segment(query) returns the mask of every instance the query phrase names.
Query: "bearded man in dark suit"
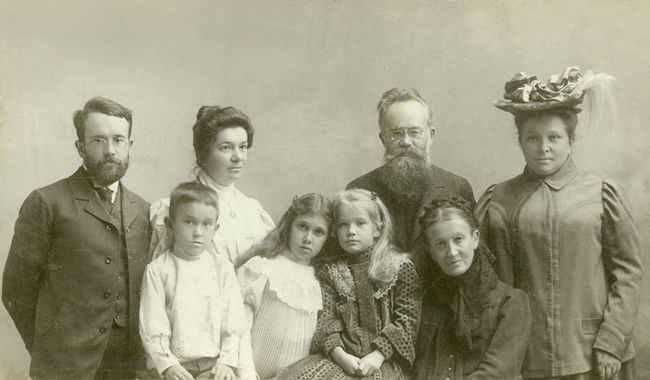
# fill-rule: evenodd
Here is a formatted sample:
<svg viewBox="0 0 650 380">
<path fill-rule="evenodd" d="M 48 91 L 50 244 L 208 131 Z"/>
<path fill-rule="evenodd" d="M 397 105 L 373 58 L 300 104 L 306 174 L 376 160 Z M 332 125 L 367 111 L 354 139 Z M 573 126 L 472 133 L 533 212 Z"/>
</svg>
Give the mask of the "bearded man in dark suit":
<svg viewBox="0 0 650 380">
<path fill-rule="evenodd" d="M 430 150 L 435 132 L 432 110 L 416 89 L 393 88 L 384 93 L 377 106 L 379 114 L 380 139 L 385 149 L 384 165 L 356 179 L 347 185 L 347 189 L 360 188 L 375 192 L 386 205 L 394 219 L 394 244 L 403 251 L 410 251 L 419 233 L 417 219 L 420 206 L 434 198 L 449 195 L 456 195 L 464 198 L 474 205 L 475 199 L 471 186 L 466 179 L 443 169 L 431 163 Z"/>
<path fill-rule="evenodd" d="M 32 192 L 21 207 L 3 276 L 2 300 L 17 328 L 31 357 L 30 376 L 34 379 L 135 379 L 137 370 L 144 369 L 144 353 L 138 331 L 139 294 L 151 233 L 148 221 L 148 203 L 125 187 L 120 181 L 128 168 L 131 145 L 132 115 L 130 110 L 112 100 L 97 97 L 88 101 L 83 110 L 76 111 L 73 119 L 78 139 L 75 144 L 84 164 L 71 176 Z"/>
</svg>

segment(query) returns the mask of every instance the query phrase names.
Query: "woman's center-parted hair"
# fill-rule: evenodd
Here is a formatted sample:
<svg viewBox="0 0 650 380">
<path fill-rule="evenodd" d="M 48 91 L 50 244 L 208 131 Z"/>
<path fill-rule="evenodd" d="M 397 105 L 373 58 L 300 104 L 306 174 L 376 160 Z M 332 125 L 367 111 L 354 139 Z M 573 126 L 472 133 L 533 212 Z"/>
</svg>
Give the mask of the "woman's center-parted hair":
<svg viewBox="0 0 650 380">
<path fill-rule="evenodd" d="M 217 219 L 219 214 L 218 197 L 217 193 L 210 188 L 198 182 L 185 182 L 176 186 L 172 192 L 170 197 L 169 214 L 169 219 L 174 220 L 178 207 L 182 204 L 195 202 L 204 204 L 213 207 L 217 212 Z"/>
<path fill-rule="evenodd" d="M 437 223 L 454 219 L 460 219 L 466 222 L 472 231 L 479 230 L 479 225 L 472 212 L 470 204 L 463 198 L 455 196 L 433 199 L 430 204 L 426 206 L 424 213 L 419 220 L 421 231 L 426 231 Z M 429 238 L 425 232 L 424 237 L 425 241 Z"/>
<path fill-rule="evenodd" d="M 253 126 L 248 116 L 236 108 L 231 107 L 207 106 L 203 106 L 198 109 L 195 123 L 193 127 L 193 145 L 195 153 L 197 166 L 204 168 L 205 163 L 213 144 L 222 130 L 228 128 L 235 128 L 239 127 L 245 129 L 247 136 L 247 145 L 250 149 L 253 144 L 254 130 Z"/>
<path fill-rule="evenodd" d="M 534 112 L 523 113 L 515 116 L 515 123 L 518 135 L 518 139 L 521 143 L 522 136 L 526 123 L 532 119 L 541 118 L 539 119 L 557 117 L 563 122 L 567 134 L 571 143 L 575 141 L 575 133 L 578 121 L 577 111 L 575 109 L 565 108 L 556 108 L 547 110 Z"/>
</svg>

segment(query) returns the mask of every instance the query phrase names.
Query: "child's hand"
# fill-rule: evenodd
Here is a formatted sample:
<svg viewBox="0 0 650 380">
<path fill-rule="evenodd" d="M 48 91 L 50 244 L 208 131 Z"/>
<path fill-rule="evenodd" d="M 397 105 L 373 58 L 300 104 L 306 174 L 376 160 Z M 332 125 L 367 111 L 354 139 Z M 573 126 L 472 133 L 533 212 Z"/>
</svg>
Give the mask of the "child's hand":
<svg viewBox="0 0 650 380">
<path fill-rule="evenodd" d="M 375 371 L 379 369 L 385 360 L 384 355 L 380 351 L 376 350 L 361 358 L 360 360 L 357 372 L 357 374 L 363 377 L 373 375 Z"/>
<path fill-rule="evenodd" d="M 194 380 L 193 376 L 184 368 L 180 364 L 176 364 L 166 369 L 163 373 L 165 380 Z"/>
<path fill-rule="evenodd" d="M 236 378 L 232 368 L 224 364 L 216 364 L 213 369 L 214 377 L 215 380 L 236 380 Z"/>
<path fill-rule="evenodd" d="M 360 360 L 359 358 L 344 351 L 342 347 L 336 347 L 331 351 L 330 356 L 334 362 L 340 366 L 344 371 L 344 372 L 350 376 L 356 376 L 358 369 Z"/>
</svg>

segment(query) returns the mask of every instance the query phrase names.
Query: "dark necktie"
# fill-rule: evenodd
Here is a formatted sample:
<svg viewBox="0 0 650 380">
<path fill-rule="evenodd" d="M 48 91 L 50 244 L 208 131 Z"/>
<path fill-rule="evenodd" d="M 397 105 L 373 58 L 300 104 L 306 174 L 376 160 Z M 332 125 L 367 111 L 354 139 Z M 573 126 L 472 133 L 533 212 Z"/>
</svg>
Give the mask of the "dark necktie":
<svg viewBox="0 0 650 380">
<path fill-rule="evenodd" d="M 112 195 L 113 191 L 111 189 L 104 187 L 96 187 L 95 189 L 97 192 L 100 198 L 107 206 L 112 207 Z"/>
</svg>

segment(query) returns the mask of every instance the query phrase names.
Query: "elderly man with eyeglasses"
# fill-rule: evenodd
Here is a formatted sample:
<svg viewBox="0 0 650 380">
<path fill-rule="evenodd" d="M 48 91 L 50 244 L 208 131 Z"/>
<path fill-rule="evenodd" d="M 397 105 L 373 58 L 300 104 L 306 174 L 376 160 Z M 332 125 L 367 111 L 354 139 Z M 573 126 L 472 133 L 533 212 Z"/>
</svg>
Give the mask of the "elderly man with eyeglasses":
<svg viewBox="0 0 650 380">
<path fill-rule="evenodd" d="M 431 163 L 430 150 L 435 132 L 432 110 L 416 89 L 393 88 L 384 93 L 378 104 L 379 117 L 380 139 L 385 149 L 384 165 L 352 181 L 346 188 L 362 188 L 377 193 L 389 209 L 395 221 L 393 243 L 402 250 L 410 252 L 418 234 L 417 221 L 420 205 L 435 198 L 447 195 L 459 195 L 474 204 L 475 200 L 471 186 L 467 180 Z"/>
<path fill-rule="evenodd" d="M 20 210 L 3 277 L 2 299 L 20 334 L 31 357 L 30 373 L 31 379 L 133 379 L 145 368 L 144 352 L 138 330 L 139 293 L 151 235 L 148 217 L 149 204 L 124 186 L 121 181 L 129 165 L 132 119 L 131 111 L 112 100 L 96 97 L 87 102 L 84 109 L 76 112 L 73 119 L 78 139 L 75 144 L 83 164 L 73 175 L 48 186 L 33 191 L 24 202 Z"/>
</svg>

